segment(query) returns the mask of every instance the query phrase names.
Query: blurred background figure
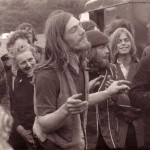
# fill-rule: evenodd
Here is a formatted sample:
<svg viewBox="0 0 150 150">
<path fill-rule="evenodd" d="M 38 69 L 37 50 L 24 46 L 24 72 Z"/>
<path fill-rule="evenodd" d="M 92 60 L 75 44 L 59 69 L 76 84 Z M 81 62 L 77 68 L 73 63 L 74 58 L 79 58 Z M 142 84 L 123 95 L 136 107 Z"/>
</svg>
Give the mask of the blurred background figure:
<svg viewBox="0 0 150 150">
<path fill-rule="evenodd" d="M 3 109 L 0 105 L 0 150 L 13 150 L 13 149 L 7 142 L 8 139 L 11 131 L 13 120 L 11 116 L 3 110 Z"/>
<path fill-rule="evenodd" d="M 111 24 L 110 24 L 105 28 L 104 32 L 109 36 L 111 36 L 114 31 L 118 28 L 126 28 L 132 35 L 134 38 L 134 30 L 133 26 L 130 21 L 129 21 L 125 19 L 114 19 Z"/>
<path fill-rule="evenodd" d="M 88 20 L 86 21 L 81 21 L 81 24 L 82 26 L 85 31 L 94 30 L 99 30 L 100 32 L 100 30 L 97 24 L 92 20 Z"/>
<path fill-rule="evenodd" d="M 35 44 L 36 41 L 38 41 L 34 28 L 31 24 L 27 23 L 23 23 L 19 26 L 18 26 L 16 30 L 23 30 L 27 31 L 29 38 L 29 40 L 30 44 L 36 48 L 38 53 L 41 54 L 43 53 L 43 49 L 40 47 L 36 45 Z"/>
<path fill-rule="evenodd" d="M 150 55 L 150 22 L 147 26 L 148 30 L 148 36 L 147 40 L 148 46 L 144 48 L 146 49 L 143 50 L 142 57 L 143 58 L 149 55 Z"/>
</svg>

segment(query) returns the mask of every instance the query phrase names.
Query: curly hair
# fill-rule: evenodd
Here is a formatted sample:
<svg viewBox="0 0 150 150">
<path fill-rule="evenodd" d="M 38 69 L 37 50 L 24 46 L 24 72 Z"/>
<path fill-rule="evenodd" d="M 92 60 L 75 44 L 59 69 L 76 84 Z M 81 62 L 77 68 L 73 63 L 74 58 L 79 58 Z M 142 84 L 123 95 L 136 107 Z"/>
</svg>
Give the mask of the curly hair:
<svg viewBox="0 0 150 150">
<path fill-rule="evenodd" d="M 16 30 L 26 30 L 28 28 L 29 31 L 31 29 L 32 30 L 33 42 L 33 43 L 38 40 L 37 39 L 36 33 L 32 25 L 28 23 L 22 23 L 22 24 L 18 26 Z M 27 32 L 28 32 L 28 31 L 27 30 Z"/>
<path fill-rule="evenodd" d="M 27 31 L 20 31 L 22 30 L 18 31 L 20 30 L 13 32 L 9 37 L 7 42 L 6 45 L 7 50 L 9 51 L 9 49 L 13 46 L 16 41 L 16 40 L 21 39 L 27 39 L 28 43 L 31 44 L 29 38 Z"/>
</svg>

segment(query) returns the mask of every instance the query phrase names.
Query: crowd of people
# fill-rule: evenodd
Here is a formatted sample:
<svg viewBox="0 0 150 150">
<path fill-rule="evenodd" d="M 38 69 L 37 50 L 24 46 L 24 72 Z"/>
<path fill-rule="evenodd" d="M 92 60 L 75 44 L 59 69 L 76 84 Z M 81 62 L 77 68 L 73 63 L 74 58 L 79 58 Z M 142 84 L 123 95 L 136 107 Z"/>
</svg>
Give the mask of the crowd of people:
<svg viewBox="0 0 150 150">
<path fill-rule="evenodd" d="M 84 21 L 79 21 L 73 14 L 60 10 L 56 10 L 48 16 L 45 26 L 45 48 L 41 48 L 34 43 L 38 40 L 36 34 L 32 25 L 28 23 L 21 24 L 9 37 L 6 45 L 8 53 L 1 57 L 0 66 L 0 121 L 0 131 L 4 133 L 0 137 L 0 149 L 13 150 L 108 150 L 112 149 L 119 150 L 139 150 L 150 149 L 150 133 L 149 129 L 150 119 L 150 108 L 149 104 L 150 92 L 149 66 L 150 56 L 148 51 L 143 57 L 142 60 L 138 60 L 136 44 L 134 41 L 134 29 L 132 25 L 128 20 L 122 19 L 118 19 L 113 22 L 102 32 L 96 23 L 92 20 Z M 2 121 L 1 117 L 5 115 L 6 117 Z"/>
</svg>

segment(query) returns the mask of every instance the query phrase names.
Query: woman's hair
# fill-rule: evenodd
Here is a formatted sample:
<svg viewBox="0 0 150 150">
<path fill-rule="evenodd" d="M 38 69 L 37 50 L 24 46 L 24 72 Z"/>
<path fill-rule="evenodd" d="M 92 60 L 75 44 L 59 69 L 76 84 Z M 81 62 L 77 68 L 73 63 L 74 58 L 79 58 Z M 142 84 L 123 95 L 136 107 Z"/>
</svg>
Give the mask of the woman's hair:
<svg viewBox="0 0 150 150">
<path fill-rule="evenodd" d="M 111 52 L 112 50 L 113 62 L 116 62 L 117 61 L 118 53 L 117 46 L 118 40 L 121 34 L 123 33 L 130 39 L 131 43 L 131 56 L 134 61 L 138 61 L 138 59 L 136 55 L 136 47 L 133 37 L 129 31 L 127 29 L 123 28 L 119 28 L 114 31 L 114 32 L 110 37 L 110 42 L 109 44 Z"/>
<path fill-rule="evenodd" d="M 32 30 L 33 42 L 33 44 L 36 40 L 37 42 L 37 37 L 34 29 L 32 25 L 28 23 L 22 23 L 22 24 L 18 26 L 16 30 L 26 30 L 27 27 L 29 31 L 30 28 Z"/>
<path fill-rule="evenodd" d="M 65 70 L 66 67 L 69 61 L 68 50 L 68 48 L 63 38 L 64 38 L 64 34 L 66 26 L 66 25 L 71 17 L 72 17 L 72 14 L 66 12 L 62 12 L 58 14 L 51 17 L 48 17 L 47 22 L 46 20 L 45 33 L 46 38 L 45 53 L 44 60 L 36 67 L 35 72 L 35 73 L 43 69 L 51 68 L 52 69 Z"/>
<path fill-rule="evenodd" d="M 9 55 L 10 58 L 12 63 L 14 64 L 11 64 L 15 66 L 16 63 L 15 63 L 17 55 L 21 54 L 25 52 L 30 51 L 33 55 L 36 61 L 38 61 L 38 55 L 36 51 L 33 46 L 29 45 L 23 47 L 19 47 L 18 49 L 15 50 L 17 51 L 15 51 Z"/>
<path fill-rule="evenodd" d="M 132 25 L 128 20 L 124 19 L 116 19 L 114 20 L 113 21 L 113 22 L 107 26 L 104 32 L 109 36 L 111 36 L 116 29 L 119 28 L 124 28 L 128 30 L 132 35 L 134 38 L 134 29 Z"/>
<path fill-rule="evenodd" d="M 6 44 L 6 47 L 9 52 L 10 49 L 18 39 L 27 39 L 28 43 L 31 44 L 29 38 L 27 31 L 16 31 L 12 33 L 11 34 L 8 38 L 8 40 Z"/>
</svg>

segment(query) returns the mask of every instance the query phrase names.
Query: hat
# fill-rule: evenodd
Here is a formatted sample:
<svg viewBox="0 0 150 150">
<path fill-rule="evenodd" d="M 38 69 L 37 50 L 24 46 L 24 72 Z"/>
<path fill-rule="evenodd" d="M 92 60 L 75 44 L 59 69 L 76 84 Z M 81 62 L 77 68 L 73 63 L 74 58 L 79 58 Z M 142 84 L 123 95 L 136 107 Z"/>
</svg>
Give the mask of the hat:
<svg viewBox="0 0 150 150">
<path fill-rule="evenodd" d="M 88 41 L 91 43 L 92 48 L 97 47 L 101 45 L 107 44 L 109 41 L 108 37 L 103 33 L 99 31 L 93 30 L 88 31 L 86 32 Z"/>
</svg>

